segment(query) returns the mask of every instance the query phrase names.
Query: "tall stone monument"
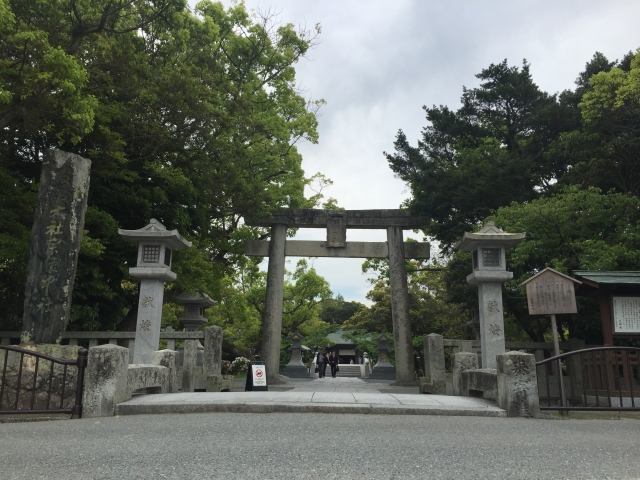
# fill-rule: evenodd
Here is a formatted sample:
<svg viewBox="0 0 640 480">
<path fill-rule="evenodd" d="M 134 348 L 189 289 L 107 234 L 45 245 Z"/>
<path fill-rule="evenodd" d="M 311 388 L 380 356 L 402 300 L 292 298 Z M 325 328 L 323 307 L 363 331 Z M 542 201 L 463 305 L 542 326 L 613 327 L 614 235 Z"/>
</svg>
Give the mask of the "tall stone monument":
<svg viewBox="0 0 640 480">
<path fill-rule="evenodd" d="M 158 350 L 159 344 L 164 288 L 164 282 L 172 282 L 178 277 L 171 269 L 172 249 L 187 248 L 191 246 L 191 242 L 187 241 L 175 230 L 168 231 L 157 219 L 152 219 L 148 225 L 138 230 L 127 230 L 119 229 L 118 233 L 126 240 L 138 246 L 137 266 L 129 269 L 130 275 L 141 280 L 140 288 L 135 343 L 133 357 L 133 364 L 151 364 L 154 351 Z"/>
<path fill-rule="evenodd" d="M 473 272 L 467 277 L 467 282 L 478 286 L 479 312 L 482 368 L 495 369 L 497 365 L 496 360 L 496 355 L 505 353 L 505 342 L 502 291 L 502 283 L 513 279 L 513 273 L 506 271 L 505 251 L 521 242 L 525 237 L 525 233 L 507 233 L 495 226 L 490 220 L 482 229 L 475 233 L 466 232 L 461 240 L 453 246 L 457 249 L 471 251 Z"/>
<path fill-rule="evenodd" d="M 21 338 L 22 343 L 32 341 L 38 344 L 46 344 L 59 343 L 62 335 L 66 328 L 70 314 L 74 281 L 81 242 L 89 188 L 91 161 L 74 154 L 58 150 L 47 150 L 44 155 L 38 193 L 38 201 L 32 230 L 25 293 L 23 324 Z"/>
</svg>

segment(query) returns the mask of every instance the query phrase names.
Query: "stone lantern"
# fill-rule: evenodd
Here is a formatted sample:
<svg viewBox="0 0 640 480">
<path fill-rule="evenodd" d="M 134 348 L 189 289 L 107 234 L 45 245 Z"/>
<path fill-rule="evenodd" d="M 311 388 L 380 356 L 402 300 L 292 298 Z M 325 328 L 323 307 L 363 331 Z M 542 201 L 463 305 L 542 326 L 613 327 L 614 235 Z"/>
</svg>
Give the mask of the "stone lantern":
<svg viewBox="0 0 640 480">
<path fill-rule="evenodd" d="M 175 302 L 184 307 L 184 313 L 177 320 L 182 323 L 186 331 L 193 332 L 199 331 L 203 325 L 209 321 L 204 316 L 204 310 L 208 307 L 217 305 L 217 302 L 211 299 L 208 295 L 198 292 L 194 295 L 184 292 L 175 298 Z M 196 339 L 197 354 L 196 365 L 203 365 L 203 354 L 204 348 L 199 339 Z M 180 365 L 183 357 L 182 353 L 183 347 L 179 347 L 178 362 Z"/>
<path fill-rule="evenodd" d="M 389 337 L 384 333 L 376 339 L 378 342 L 378 360 L 376 364 L 373 368 L 372 372 L 369 378 L 376 379 L 383 379 L 396 380 L 396 370 L 390 362 L 388 345 Z"/>
<path fill-rule="evenodd" d="M 291 341 L 291 345 L 289 349 L 291 352 L 291 357 L 289 362 L 282 371 L 282 375 L 292 378 L 309 378 L 309 373 L 305 365 L 302 360 L 302 347 L 301 342 L 306 338 L 296 330 L 289 338 Z"/>
<path fill-rule="evenodd" d="M 497 369 L 496 355 L 505 353 L 504 318 L 503 314 L 502 291 L 502 284 L 513 278 L 513 273 L 506 270 L 505 251 L 521 242 L 525 237 L 525 233 L 508 233 L 495 226 L 494 222 L 490 221 L 479 231 L 474 233 L 466 232 L 461 240 L 455 244 L 454 248 L 472 252 L 472 273 L 467 276 L 467 282 L 478 286 L 480 332 L 482 368 Z"/>
<path fill-rule="evenodd" d="M 129 269 L 130 275 L 141 280 L 140 289 L 135 344 L 133 350 L 133 363 L 140 364 L 152 364 L 152 353 L 158 349 L 160 333 L 164 288 L 164 282 L 172 282 L 178 277 L 171 269 L 172 249 L 191 247 L 191 242 L 187 241 L 175 230 L 168 231 L 157 219 L 152 219 L 148 225 L 138 230 L 128 230 L 118 229 L 118 233 L 127 241 L 138 246 L 137 266 Z"/>
</svg>

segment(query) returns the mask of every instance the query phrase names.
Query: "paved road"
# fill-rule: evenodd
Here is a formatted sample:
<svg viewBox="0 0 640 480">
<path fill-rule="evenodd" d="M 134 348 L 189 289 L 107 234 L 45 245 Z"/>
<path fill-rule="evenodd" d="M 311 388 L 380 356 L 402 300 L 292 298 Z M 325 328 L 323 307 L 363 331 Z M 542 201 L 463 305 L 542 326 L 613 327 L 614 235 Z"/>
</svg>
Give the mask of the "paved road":
<svg viewBox="0 0 640 480">
<path fill-rule="evenodd" d="M 640 479 L 640 422 L 633 420 L 544 420 L 468 417 L 301 414 L 218 414 L 147 415 L 19 424 L 0 424 L 0 479 L 199 479 L 208 478 L 231 479 L 520 479 Z"/>
</svg>

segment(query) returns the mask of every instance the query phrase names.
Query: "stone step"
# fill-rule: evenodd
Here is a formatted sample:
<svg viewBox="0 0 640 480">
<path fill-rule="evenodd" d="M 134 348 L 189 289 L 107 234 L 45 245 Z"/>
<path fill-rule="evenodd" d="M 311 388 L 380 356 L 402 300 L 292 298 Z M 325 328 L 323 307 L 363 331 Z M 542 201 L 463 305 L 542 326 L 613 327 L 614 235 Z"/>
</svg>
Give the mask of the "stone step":
<svg viewBox="0 0 640 480">
<path fill-rule="evenodd" d="M 361 377 L 361 369 L 359 365 L 340 365 L 337 373 L 337 377 Z M 327 366 L 326 372 L 326 376 L 329 377 L 331 376 L 331 371 L 330 366 Z"/>
</svg>

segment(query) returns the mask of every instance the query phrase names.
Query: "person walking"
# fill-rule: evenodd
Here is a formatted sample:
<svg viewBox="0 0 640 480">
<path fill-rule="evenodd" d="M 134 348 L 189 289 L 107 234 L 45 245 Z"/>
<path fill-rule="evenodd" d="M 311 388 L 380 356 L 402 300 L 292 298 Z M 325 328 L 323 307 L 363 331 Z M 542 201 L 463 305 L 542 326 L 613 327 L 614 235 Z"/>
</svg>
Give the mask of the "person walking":
<svg viewBox="0 0 640 480">
<path fill-rule="evenodd" d="M 326 366 L 326 356 L 324 352 L 320 351 L 319 350 L 316 361 L 318 368 L 318 372 L 319 378 L 324 378 L 325 374 Z"/>
<path fill-rule="evenodd" d="M 332 351 L 330 356 L 329 357 L 329 362 L 331 369 L 331 374 L 332 378 L 336 378 L 337 374 L 337 368 L 339 360 L 337 355 L 335 351 Z"/>
</svg>

